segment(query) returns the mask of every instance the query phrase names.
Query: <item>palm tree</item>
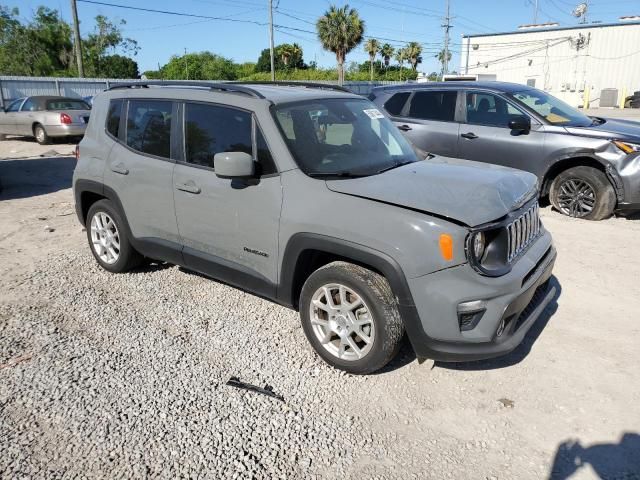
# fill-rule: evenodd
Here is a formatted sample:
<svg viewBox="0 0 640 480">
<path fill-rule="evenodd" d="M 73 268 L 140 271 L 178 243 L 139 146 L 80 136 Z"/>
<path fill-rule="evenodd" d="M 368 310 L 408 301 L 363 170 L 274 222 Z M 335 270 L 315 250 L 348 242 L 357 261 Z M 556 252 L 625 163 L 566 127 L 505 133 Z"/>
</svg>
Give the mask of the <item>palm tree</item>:
<svg viewBox="0 0 640 480">
<path fill-rule="evenodd" d="M 396 51 L 395 58 L 396 60 L 399 64 L 400 69 L 399 70 L 400 74 L 400 78 L 398 79 L 402 80 L 402 75 L 403 63 L 406 58 L 406 49 L 404 48 L 400 48 Z"/>
<path fill-rule="evenodd" d="M 417 69 L 417 64 L 422 61 L 421 57 L 422 49 L 421 45 L 417 42 L 410 42 L 406 48 L 406 52 L 407 58 L 410 62 L 412 66 L 414 73 Z"/>
<path fill-rule="evenodd" d="M 276 54 L 280 56 L 282 62 L 285 66 L 288 66 L 290 58 L 294 55 L 293 46 L 289 44 L 283 44 L 278 46 Z"/>
<path fill-rule="evenodd" d="M 344 81 L 344 64 L 346 55 L 362 41 L 365 26 L 364 22 L 359 16 L 357 11 L 346 4 L 340 8 L 333 5 L 317 20 L 316 27 L 319 39 L 324 49 L 335 53 L 337 62 L 338 72 L 338 81 L 341 86 Z"/>
<path fill-rule="evenodd" d="M 448 53 L 447 58 L 445 63 L 445 50 L 443 49 L 435 56 L 442 65 L 442 74 L 446 74 L 445 69 L 445 64 L 448 64 L 452 57 L 452 55 L 450 51 L 446 52 Z"/>
<path fill-rule="evenodd" d="M 375 58 L 380 50 L 380 43 L 376 39 L 370 38 L 365 44 L 365 51 L 368 53 L 370 61 L 370 80 L 373 81 L 374 65 Z"/>
<path fill-rule="evenodd" d="M 386 68 L 388 68 L 390 61 L 391 57 L 395 54 L 395 50 L 390 44 L 386 43 L 385 42 L 380 49 L 380 53 L 383 58 L 384 62 Z"/>
</svg>

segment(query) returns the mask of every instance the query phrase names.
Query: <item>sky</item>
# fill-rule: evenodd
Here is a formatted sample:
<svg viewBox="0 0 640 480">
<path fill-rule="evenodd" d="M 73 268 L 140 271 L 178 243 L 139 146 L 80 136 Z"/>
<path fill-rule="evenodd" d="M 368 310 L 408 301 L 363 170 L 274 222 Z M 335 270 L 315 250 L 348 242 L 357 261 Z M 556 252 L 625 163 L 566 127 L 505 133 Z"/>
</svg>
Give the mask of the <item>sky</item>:
<svg viewBox="0 0 640 480">
<path fill-rule="evenodd" d="M 139 42 L 140 50 L 136 58 L 141 72 L 156 69 L 174 55 L 208 50 L 239 62 L 256 61 L 261 50 L 269 47 L 268 26 L 268 0 L 96 0 L 104 3 L 210 17 L 224 17 L 225 21 L 126 9 L 78 0 L 78 10 L 83 36 L 94 26 L 93 18 L 100 13 L 114 20 L 126 20 L 123 34 Z M 315 61 L 322 67 L 335 66 L 335 55 L 323 50 L 315 34 L 315 22 L 333 3 L 341 7 L 346 3 L 357 10 L 365 22 L 365 35 L 398 46 L 411 40 L 423 44 L 423 62 L 417 70 L 428 73 L 441 70 L 435 56 L 443 46 L 444 33 L 443 28 L 446 0 L 334 0 L 274 0 L 275 43 L 297 43 L 303 48 L 305 62 Z M 520 25 L 533 23 L 535 0 L 450 0 L 451 27 L 450 42 L 453 57 L 450 70 L 458 69 L 462 35 L 511 31 Z M 588 21 L 615 22 L 622 15 L 640 15 L 640 0 L 589 0 Z M 538 22 L 557 22 L 564 26 L 578 24 L 571 14 L 572 9 L 582 0 L 538 0 Z M 28 20 L 40 4 L 60 11 L 63 18 L 71 23 L 70 0 L 10 0 L 2 3 L 10 7 L 18 7 L 22 20 Z M 361 45 L 348 54 L 347 61 L 363 62 L 369 58 Z"/>
</svg>

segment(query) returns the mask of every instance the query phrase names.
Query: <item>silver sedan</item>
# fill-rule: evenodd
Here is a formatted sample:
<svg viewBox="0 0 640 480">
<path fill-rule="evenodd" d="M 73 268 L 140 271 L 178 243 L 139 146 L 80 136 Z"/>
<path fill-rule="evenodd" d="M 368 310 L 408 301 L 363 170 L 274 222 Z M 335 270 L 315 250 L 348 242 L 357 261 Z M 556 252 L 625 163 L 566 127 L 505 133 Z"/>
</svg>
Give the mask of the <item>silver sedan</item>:
<svg viewBox="0 0 640 480">
<path fill-rule="evenodd" d="M 15 135 L 35 137 L 36 141 L 41 144 L 50 143 L 51 138 L 60 137 L 80 136 L 84 135 L 90 114 L 90 106 L 82 99 L 54 96 L 34 96 L 16 99 L 0 112 L 0 140 L 7 135 Z"/>
</svg>

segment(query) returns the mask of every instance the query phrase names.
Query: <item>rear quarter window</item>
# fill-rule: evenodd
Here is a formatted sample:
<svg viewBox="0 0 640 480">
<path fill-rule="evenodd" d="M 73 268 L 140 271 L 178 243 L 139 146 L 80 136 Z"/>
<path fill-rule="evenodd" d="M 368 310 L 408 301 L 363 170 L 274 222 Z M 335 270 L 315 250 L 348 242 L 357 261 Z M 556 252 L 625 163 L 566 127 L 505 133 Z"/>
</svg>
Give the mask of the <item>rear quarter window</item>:
<svg viewBox="0 0 640 480">
<path fill-rule="evenodd" d="M 120 137 L 119 136 L 119 129 L 122 112 L 123 100 L 121 99 L 117 99 L 115 100 L 111 100 L 110 102 L 106 120 L 106 129 L 109 134 L 116 138 Z"/>
</svg>

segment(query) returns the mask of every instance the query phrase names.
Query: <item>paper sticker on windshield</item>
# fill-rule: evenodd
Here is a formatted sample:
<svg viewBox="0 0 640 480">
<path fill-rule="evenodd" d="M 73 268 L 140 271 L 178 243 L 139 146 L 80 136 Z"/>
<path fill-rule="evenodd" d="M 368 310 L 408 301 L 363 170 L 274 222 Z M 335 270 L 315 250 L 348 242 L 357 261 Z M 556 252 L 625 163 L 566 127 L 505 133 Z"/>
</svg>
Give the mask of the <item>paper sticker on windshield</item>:
<svg viewBox="0 0 640 480">
<path fill-rule="evenodd" d="M 364 113 L 372 119 L 380 119 L 384 118 L 384 116 L 379 110 L 374 108 L 375 109 L 367 109 L 363 110 Z"/>
</svg>

